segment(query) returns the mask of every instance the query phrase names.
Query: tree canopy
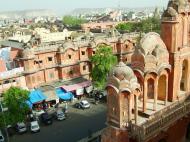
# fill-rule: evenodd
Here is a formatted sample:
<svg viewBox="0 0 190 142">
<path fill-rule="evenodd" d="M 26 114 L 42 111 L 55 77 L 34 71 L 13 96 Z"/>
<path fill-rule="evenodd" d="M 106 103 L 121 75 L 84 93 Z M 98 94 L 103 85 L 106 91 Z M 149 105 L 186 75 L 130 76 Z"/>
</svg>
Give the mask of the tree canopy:
<svg viewBox="0 0 190 142">
<path fill-rule="evenodd" d="M 63 24 L 69 26 L 67 27 L 72 27 L 77 28 L 75 27 L 80 27 L 81 25 L 82 24 L 86 22 L 86 20 L 81 18 L 77 18 L 72 16 L 64 16 L 63 19 Z"/>
<path fill-rule="evenodd" d="M 0 125 L 3 126 L 4 120 L 5 118 L 6 124 L 13 124 L 13 125 L 17 123 L 18 122 L 24 121 L 26 117 L 27 112 L 28 114 L 29 109 L 28 104 L 27 106 L 26 102 L 29 98 L 29 91 L 21 89 L 17 87 L 12 87 L 7 90 L 7 91 L 3 93 L 3 99 L 1 103 L 6 107 L 8 108 L 8 111 L 4 112 L 1 113 L 0 118 Z"/>
<path fill-rule="evenodd" d="M 116 64 L 117 60 L 117 57 L 113 55 L 111 47 L 106 45 L 100 45 L 99 47 L 98 45 L 95 55 L 91 57 L 92 66 L 93 66 L 91 74 L 94 84 L 97 88 L 101 89 L 106 86 L 105 85 L 107 78 L 107 76 L 113 65 Z"/>
<path fill-rule="evenodd" d="M 139 22 L 135 22 L 123 23 L 118 24 L 116 27 L 117 30 L 123 32 L 142 32 L 147 33 L 152 31 L 155 32 L 160 33 L 160 23 L 161 25 L 160 19 L 153 17 L 146 19 Z"/>
</svg>

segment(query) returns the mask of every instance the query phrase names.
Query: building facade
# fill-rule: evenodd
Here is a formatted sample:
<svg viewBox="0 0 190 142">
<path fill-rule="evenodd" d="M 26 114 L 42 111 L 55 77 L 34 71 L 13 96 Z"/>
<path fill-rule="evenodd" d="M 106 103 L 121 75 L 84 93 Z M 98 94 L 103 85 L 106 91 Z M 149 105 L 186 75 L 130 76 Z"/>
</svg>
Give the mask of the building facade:
<svg viewBox="0 0 190 142">
<path fill-rule="evenodd" d="M 102 134 L 102 142 L 185 142 L 190 140 L 190 72 L 190 39 L 189 35 L 190 29 L 190 1 L 184 0 L 170 0 L 166 9 L 162 16 L 161 33 L 161 37 L 155 33 L 149 33 L 142 37 L 139 44 L 135 49 L 134 53 L 131 58 L 131 66 L 129 67 L 121 61 L 113 70 L 109 75 L 107 87 L 108 97 L 107 127 Z"/>
<path fill-rule="evenodd" d="M 113 54 L 117 56 L 122 52 L 123 58 L 124 63 L 130 63 L 131 56 L 134 51 L 134 41 L 130 35 L 124 35 L 117 37 L 112 37 L 100 38 L 98 37 L 91 40 L 87 40 L 73 41 L 70 40 L 53 42 L 41 42 L 38 36 L 33 36 L 28 43 L 21 43 L 13 41 L 7 41 L 2 43 L 2 50 L 8 48 L 11 50 L 7 54 L 11 57 L 8 59 L 4 59 L 1 61 L 3 66 L 10 61 L 18 65 L 9 69 L 9 70 L 2 66 L 0 68 L 2 74 L 7 72 L 13 70 L 18 67 L 23 68 L 23 72 L 16 73 L 16 75 L 23 77 L 26 85 L 24 85 L 30 89 L 54 82 L 71 80 L 77 78 L 83 78 L 90 79 L 91 65 L 90 61 L 90 57 L 95 53 L 100 44 L 112 46 Z M 0 78 L 0 83 L 1 81 L 0 88 L 1 92 L 9 87 L 5 87 L 5 84 L 10 84 L 7 86 L 12 86 L 11 82 L 12 77 L 10 76 L 8 77 Z"/>
</svg>

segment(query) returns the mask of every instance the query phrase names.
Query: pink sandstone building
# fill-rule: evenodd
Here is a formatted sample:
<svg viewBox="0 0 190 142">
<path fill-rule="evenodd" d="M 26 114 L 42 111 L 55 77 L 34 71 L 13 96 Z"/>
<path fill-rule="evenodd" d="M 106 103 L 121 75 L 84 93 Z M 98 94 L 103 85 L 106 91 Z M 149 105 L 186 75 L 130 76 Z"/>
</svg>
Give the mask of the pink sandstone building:
<svg viewBox="0 0 190 142">
<path fill-rule="evenodd" d="M 38 87 L 42 85 L 51 83 L 59 81 L 64 81 L 71 80 L 77 78 L 84 78 L 89 79 L 89 75 L 91 70 L 91 64 L 89 58 L 96 52 L 96 48 L 102 44 L 109 45 L 113 48 L 113 53 L 117 56 L 119 55 L 122 49 L 123 58 L 123 62 L 130 63 L 131 56 L 134 51 L 134 43 L 132 39 L 127 35 L 122 35 L 124 36 L 116 37 L 102 38 L 96 37 L 92 40 L 78 41 L 62 41 L 41 43 L 39 37 L 33 36 L 30 41 L 26 44 L 21 42 L 9 41 L 4 41 L 0 44 L 2 45 L 0 52 L 3 51 L 1 56 L 8 55 L 5 59 L 0 59 L 1 66 L 0 67 L 0 90 L 1 92 L 7 89 L 11 86 L 18 86 L 31 89 Z M 10 64 L 10 67 L 8 68 L 7 64 Z"/>
<path fill-rule="evenodd" d="M 136 47 L 134 53 L 131 58 L 131 65 L 130 67 L 120 61 L 118 65 L 114 67 L 109 76 L 107 86 L 108 97 L 107 123 L 107 128 L 103 131 L 102 138 L 102 142 L 185 142 L 190 140 L 190 35 L 190 0 L 170 0 L 167 8 L 162 15 L 161 32 L 161 37 L 155 33 L 148 33 L 140 40 L 140 44 Z"/>
</svg>

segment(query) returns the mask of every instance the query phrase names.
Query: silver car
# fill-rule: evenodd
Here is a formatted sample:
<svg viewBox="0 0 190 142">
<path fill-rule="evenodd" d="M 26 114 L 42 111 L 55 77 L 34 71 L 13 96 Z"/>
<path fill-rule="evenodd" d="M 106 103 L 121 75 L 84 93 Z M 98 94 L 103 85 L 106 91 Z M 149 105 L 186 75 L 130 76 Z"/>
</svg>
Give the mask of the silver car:
<svg viewBox="0 0 190 142">
<path fill-rule="evenodd" d="M 56 111 L 56 116 L 58 120 L 62 120 L 66 119 L 64 112 L 60 109 Z"/>
</svg>

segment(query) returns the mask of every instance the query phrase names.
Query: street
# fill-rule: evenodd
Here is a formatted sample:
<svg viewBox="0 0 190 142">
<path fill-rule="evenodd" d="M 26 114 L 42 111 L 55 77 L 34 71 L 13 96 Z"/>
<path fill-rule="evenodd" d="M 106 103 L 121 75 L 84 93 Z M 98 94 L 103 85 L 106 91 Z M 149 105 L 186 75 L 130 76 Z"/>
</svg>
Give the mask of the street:
<svg viewBox="0 0 190 142">
<path fill-rule="evenodd" d="M 101 103 L 97 105 L 95 105 L 91 103 L 91 108 L 89 109 L 85 109 L 85 110 L 73 108 L 71 105 L 69 108 L 69 115 L 68 119 L 62 121 L 54 120 L 53 124 L 49 126 L 45 126 L 42 124 L 40 125 L 41 129 L 40 133 L 36 133 L 32 134 L 28 129 L 28 132 L 24 134 L 20 135 L 17 134 L 11 137 L 10 138 L 10 142 L 75 142 L 85 137 L 88 137 L 90 131 L 91 133 L 95 132 L 102 129 L 106 127 L 105 123 L 106 119 L 106 104 Z"/>
</svg>

